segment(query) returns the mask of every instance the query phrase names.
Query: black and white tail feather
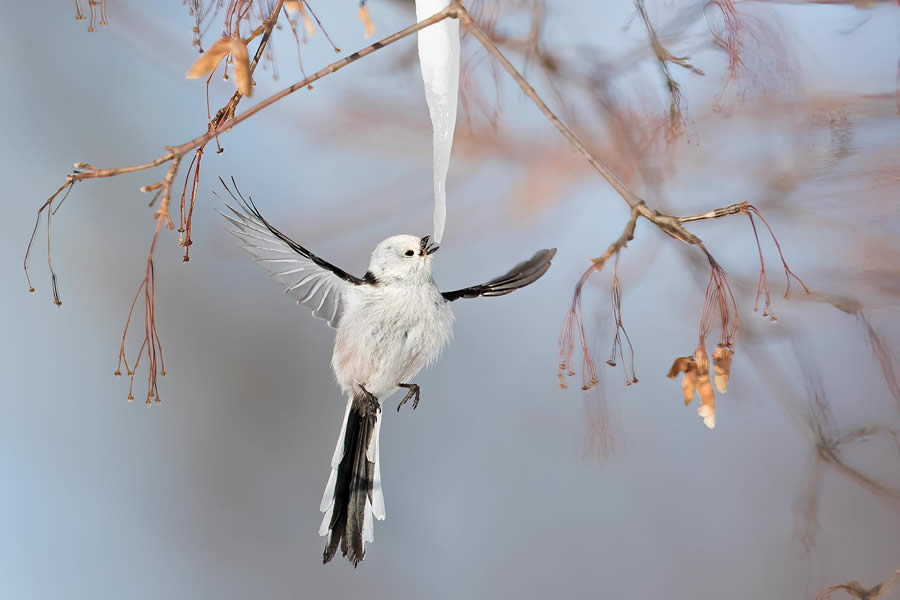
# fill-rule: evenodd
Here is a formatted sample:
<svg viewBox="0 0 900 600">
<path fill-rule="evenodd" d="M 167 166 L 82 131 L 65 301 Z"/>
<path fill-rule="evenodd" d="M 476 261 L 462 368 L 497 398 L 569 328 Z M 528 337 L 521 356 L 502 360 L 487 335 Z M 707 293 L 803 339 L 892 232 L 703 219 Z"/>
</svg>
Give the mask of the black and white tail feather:
<svg viewBox="0 0 900 600">
<path fill-rule="evenodd" d="M 379 454 L 380 409 L 370 402 L 365 394 L 354 394 L 348 403 L 343 423 L 332 460 L 330 473 L 320 506 L 324 514 L 319 531 L 319 536 L 329 536 L 323 555 L 323 563 L 329 562 L 340 546 L 342 554 L 356 566 L 365 557 L 365 544 L 374 541 L 374 526 L 373 517 L 382 520 L 386 517 L 381 482 Z"/>
</svg>

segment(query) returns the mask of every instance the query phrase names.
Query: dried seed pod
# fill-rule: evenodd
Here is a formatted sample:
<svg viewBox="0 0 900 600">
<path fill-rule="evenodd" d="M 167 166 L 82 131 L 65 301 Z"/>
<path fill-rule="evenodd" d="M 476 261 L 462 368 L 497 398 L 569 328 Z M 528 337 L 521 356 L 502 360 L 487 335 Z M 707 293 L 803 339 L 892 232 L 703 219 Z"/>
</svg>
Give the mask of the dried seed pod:
<svg viewBox="0 0 900 600">
<path fill-rule="evenodd" d="M 694 357 L 690 356 L 676 358 L 668 374 L 668 378 L 676 378 L 680 373 L 684 373 L 681 383 L 684 397 L 685 406 L 689 405 L 693 398 L 696 392 L 698 381 L 697 365 Z"/>
<path fill-rule="evenodd" d="M 697 375 L 697 392 L 699 393 L 701 404 L 698 408 L 698 413 L 703 419 L 705 425 L 709 428 L 715 428 L 715 393 L 710 381 L 709 368 L 709 359 L 702 337 L 694 355 L 696 363 Z"/>
<path fill-rule="evenodd" d="M 684 398 L 684 402 L 685 406 L 689 405 L 693 398 L 697 390 L 698 380 L 696 369 L 694 369 L 685 372 L 682 381 L 682 387 Z"/>
<path fill-rule="evenodd" d="M 227 37 L 223 37 L 217 41 L 211 46 L 196 60 L 186 74 L 186 78 L 190 79 L 194 79 L 208 76 L 213 71 L 214 71 L 224 56 L 228 54 L 231 49 L 231 38 Z"/>
<path fill-rule="evenodd" d="M 701 404 L 698 408 L 698 414 L 703 420 L 705 425 L 711 429 L 715 427 L 715 394 L 707 372 L 707 375 L 698 376 L 697 390 L 700 396 Z"/>
<path fill-rule="evenodd" d="M 671 367 L 667 375 L 668 377 L 673 379 L 677 377 L 679 373 L 686 372 L 694 368 L 693 364 L 695 360 L 690 356 L 676 358 Z"/>
<path fill-rule="evenodd" d="M 367 38 L 371 36 L 375 31 L 375 27 L 371 20 L 369 12 L 367 6 L 361 6 L 358 11 L 358 17 L 365 27 L 365 37 Z"/>
<path fill-rule="evenodd" d="M 249 98 L 252 94 L 252 83 L 249 62 L 249 54 L 246 45 L 242 39 L 238 38 L 232 38 L 230 45 L 231 55 L 237 90 L 244 96 Z"/>
<path fill-rule="evenodd" d="M 721 393 L 726 393 L 730 374 L 732 359 L 734 353 L 732 349 L 720 346 L 714 351 L 713 358 L 713 363 L 715 375 L 714 380 L 716 389 Z"/>
</svg>

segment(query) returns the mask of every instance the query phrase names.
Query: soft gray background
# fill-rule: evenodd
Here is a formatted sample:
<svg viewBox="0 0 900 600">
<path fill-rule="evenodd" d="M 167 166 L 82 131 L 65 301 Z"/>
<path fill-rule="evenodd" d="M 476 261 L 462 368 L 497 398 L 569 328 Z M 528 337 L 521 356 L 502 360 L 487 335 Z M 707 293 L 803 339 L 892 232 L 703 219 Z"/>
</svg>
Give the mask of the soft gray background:
<svg viewBox="0 0 900 600">
<path fill-rule="evenodd" d="M 708 432 L 665 374 L 672 358 L 693 349 L 702 291 L 669 243 L 642 224 L 623 262 L 626 321 L 637 350 L 639 385 L 623 389 L 620 372 L 604 369 L 605 384 L 591 393 L 559 389 L 555 376 L 559 325 L 586 257 L 597 255 L 619 233 L 625 214 L 620 203 L 595 176 L 534 218 L 510 219 L 502 196 L 514 169 L 498 160 L 481 166 L 476 180 L 452 180 L 446 241 L 435 263 L 439 284 L 453 288 L 490 278 L 542 246 L 559 246 L 558 260 L 540 283 L 509 297 L 458 303 L 455 341 L 437 366 L 421 374 L 422 403 L 416 413 L 385 411 L 382 452 L 388 519 L 376 526 L 376 540 L 357 571 L 341 559 L 322 567 L 318 505 L 343 408 L 329 368 L 333 332 L 288 300 L 226 237 L 211 194 L 217 175 L 233 175 L 277 224 L 319 253 L 360 274 L 373 244 L 394 232 L 427 233 L 430 227 L 430 150 L 427 132 L 381 153 L 377 143 L 355 146 L 352 131 L 335 140 L 315 129 L 347 105 L 394 94 L 425 112 L 414 70 L 387 75 L 409 43 L 352 66 L 285 101 L 224 137 L 225 154 L 204 158 L 191 262 L 183 266 L 173 233 L 164 233 L 157 256 L 158 308 L 168 376 L 160 380 L 163 405 L 152 409 L 125 402 L 128 381 L 112 377 L 122 325 L 143 268 L 153 220 L 137 187 L 163 176 L 161 172 L 79 184 L 54 221 L 54 256 L 64 303 L 60 311 L 51 304 L 42 237 L 32 265 L 37 293 L 28 295 L 20 265 L 35 210 L 77 159 L 111 167 L 143 162 L 204 129 L 203 83 L 182 79 L 191 60 L 190 21 L 179 1 L 152 12 L 149 3 L 110 3 L 110 27 L 90 36 L 67 4 L 10 2 L 0 25 L 2 71 L 0 168 L 5 186 L 1 264 L 3 329 L 0 441 L 0 599 L 379 597 L 383 598 L 596 597 L 713 599 L 812 597 L 822 586 L 857 578 L 870 585 L 900 568 L 900 516 L 895 508 L 830 472 L 824 477 L 818 545 L 806 558 L 794 538 L 796 502 L 804 488 L 810 446 L 783 406 L 806 401 L 787 340 L 753 346 L 757 355 L 788 366 L 789 382 L 776 382 L 737 353 L 730 394 L 719 400 L 718 427 Z M 891 92 L 896 64 L 897 8 L 881 7 L 854 36 L 839 33 L 866 16 L 847 7 L 779 9 L 811 88 Z M 770 256 L 781 323 L 789 323 L 821 369 L 841 427 L 895 420 L 897 410 L 852 318 L 818 305 L 785 306 L 775 255 Z M 613 48 L 629 9 L 611 1 L 589 10 L 571 1 L 554 8 L 549 40 L 588 41 Z M 748 185 L 725 152 L 726 165 L 704 164 L 718 179 L 682 178 L 667 199 L 687 212 L 745 198 L 715 194 Z M 808 230 L 787 231 L 774 220 L 786 251 L 800 274 L 842 255 L 850 238 Z M 753 276 L 756 254 L 745 227 L 698 225 L 727 268 Z M 348 51 L 363 45 L 353 0 L 314 4 L 338 44 Z M 900 487 L 896 450 L 874 444 L 851 456 L 854 463 Z M 900 134 L 895 118 L 861 124 L 855 143 L 877 153 L 895 151 Z M 605 394 L 617 449 L 609 458 L 598 457 L 587 420 Z M 506 88 L 506 108 L 525 130 L 550 135 L 534 109 Z M 882 302 L 870 316 L 889 342 L 899 343 L 896 304 Z M 277 42 L 282 83 L 298 78 L 292 39 L 283 33 Z M 409 14 L 371 2 L 380 35 L 409 21 Z M 607 289 L 602 279 L 585 297 L 586 312 L 607 324 Z M 303 50 L 308 73 L 335 56 L 318 34 Z M 591 327 L 599 363 L 608 349 L 609 327 Z M 888 211 L 877 229 L 896 236 L 896 213 Z M 259 98 L 280 84 L 259 73 Z M 230 88 L 219 81 L 213 89 L 216 107 Z M 808 192 L 814 198 L 829 186 L 825 180 Z M 876 225 L 856 214 L 857 229 Z M 747 320 L 752 298 L 739 299 Z M 639 280 L 633 270 L 653 268 Z"/>
</svg>

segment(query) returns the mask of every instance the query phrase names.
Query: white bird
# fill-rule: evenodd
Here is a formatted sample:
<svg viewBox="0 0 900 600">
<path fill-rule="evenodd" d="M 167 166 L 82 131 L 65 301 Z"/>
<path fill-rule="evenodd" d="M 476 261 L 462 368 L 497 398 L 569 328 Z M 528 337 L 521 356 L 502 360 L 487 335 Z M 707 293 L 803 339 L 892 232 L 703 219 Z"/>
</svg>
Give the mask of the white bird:
<svg viewBox="0 0 900 600">
<path fill-rule="evenodd" d="M 372 253 L 368 271 L 363 277 L 356 277 L 322 259 L 289 238 L 263 218 L 251 199 L 244 199 L 234 184 L 234 193 L 223 183 L 239 207 L 227 206 L 232 215 L 222 214 L 237 228 L 231 231 L 272 277 L 288 285 L 285 291 L 337 329 L 332 364 L 337 381 L 348 398 L 345 414 L 331 463 L 331 470 L 320 508 L 324 515 L 318 534 L 328 537 L 322 562 L 331 561 L 339 545 L 343 553 L 355 566 L 364 558 L 366 542 L 374 541 L 373 517 L 382 521 L 385 517 L 379 458 L 380 403 L 402 387 L 408 390 L 397 410 L 412 398 L 414 410 L 419 403 L 420 387 L 411 381 L 422 368 L 434 362 L 451 338 L 454 318 L 449 303 L 460 298 L 504 295 L 534 282 L 546 272 L 557 249 L 544 249 L 500 277 L 480 285 L 449 292 L 440 292 L 432 277 L 432 256 L 439 247 L 429 242 L 429 236 L 396 235 L 380 242 Z"/>
</svg>

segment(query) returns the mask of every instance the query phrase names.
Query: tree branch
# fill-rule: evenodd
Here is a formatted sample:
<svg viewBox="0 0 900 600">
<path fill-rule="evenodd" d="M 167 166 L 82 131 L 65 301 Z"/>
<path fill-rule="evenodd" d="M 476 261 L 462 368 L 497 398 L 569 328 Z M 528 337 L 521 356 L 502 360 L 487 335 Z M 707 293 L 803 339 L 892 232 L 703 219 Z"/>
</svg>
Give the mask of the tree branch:
<svg viewBox="0 0 900 600">
<path fill-rule="evenodd" d="M 709 219 L 713 219 L 740 214 L 746 214 L 749 207 L 749 203 L 745 201 L 737 204 L 733 204 L 722 208 L 718 208 L 699 215 L 680 217 L 678 219 L 679 223 L 684 223 Z"/>
<path fill-rule="evenodd" d="M 678 218 L 666 215 L 648 207 L 645 201 L 627 187 L 604 162 L 595 157 L 578 135 L 560 120 L 523 76 L 517 70 L 489 36 L 477 25 L 468 11 L 458 1 L 454 0 L 448 8 L 457 16 L 466 28 L 501 65 L 519 86 L 527 97 L 532 100 L 545 116 L 570 143 L 601 175 L 639 216 L 646 218 L 667 234 L 688 244 L 701 245 L 701 240 L 683 228 Z"/>
<path fill-rule="evenodd" d="M 527 97 L 532 100 L 545 116 L 586 160 L 593 166 L 622 197 L 631 208 L 643 203 L 642 199 L 628 189 L 625 185 L 613 172 L 608 166 L 594 156 L 581 139 L 555 115 L 530 84 L 517 70 L 489 36 L 477 25 L 468 11 L 457 2 L 453 2 L 451 6 L 462 23 L 473 37 L 478 40 L 488 53 L 495 58 L 519 86 Z"/>
<path fill-rule="evenodd" d="M 163 164 L 194 150 L 280 100 L 298 90 L 309 86 L 314 82 L 372 53 L 411 35 L 428 26 L 452 16 L 452 11 L 449 7 L 427 19 L 406 28 L 334 62 L 317 72 L 273 94 L 239 115 L 230 117 L 204 134 L 182 144 L 170 148 L 168 153 L 143 164 L 124 168 L 98 169 L 73 173 L 70 177 L 75 181 L 96 178 L 109 177 L 149 169 Z"/>
</svg>

